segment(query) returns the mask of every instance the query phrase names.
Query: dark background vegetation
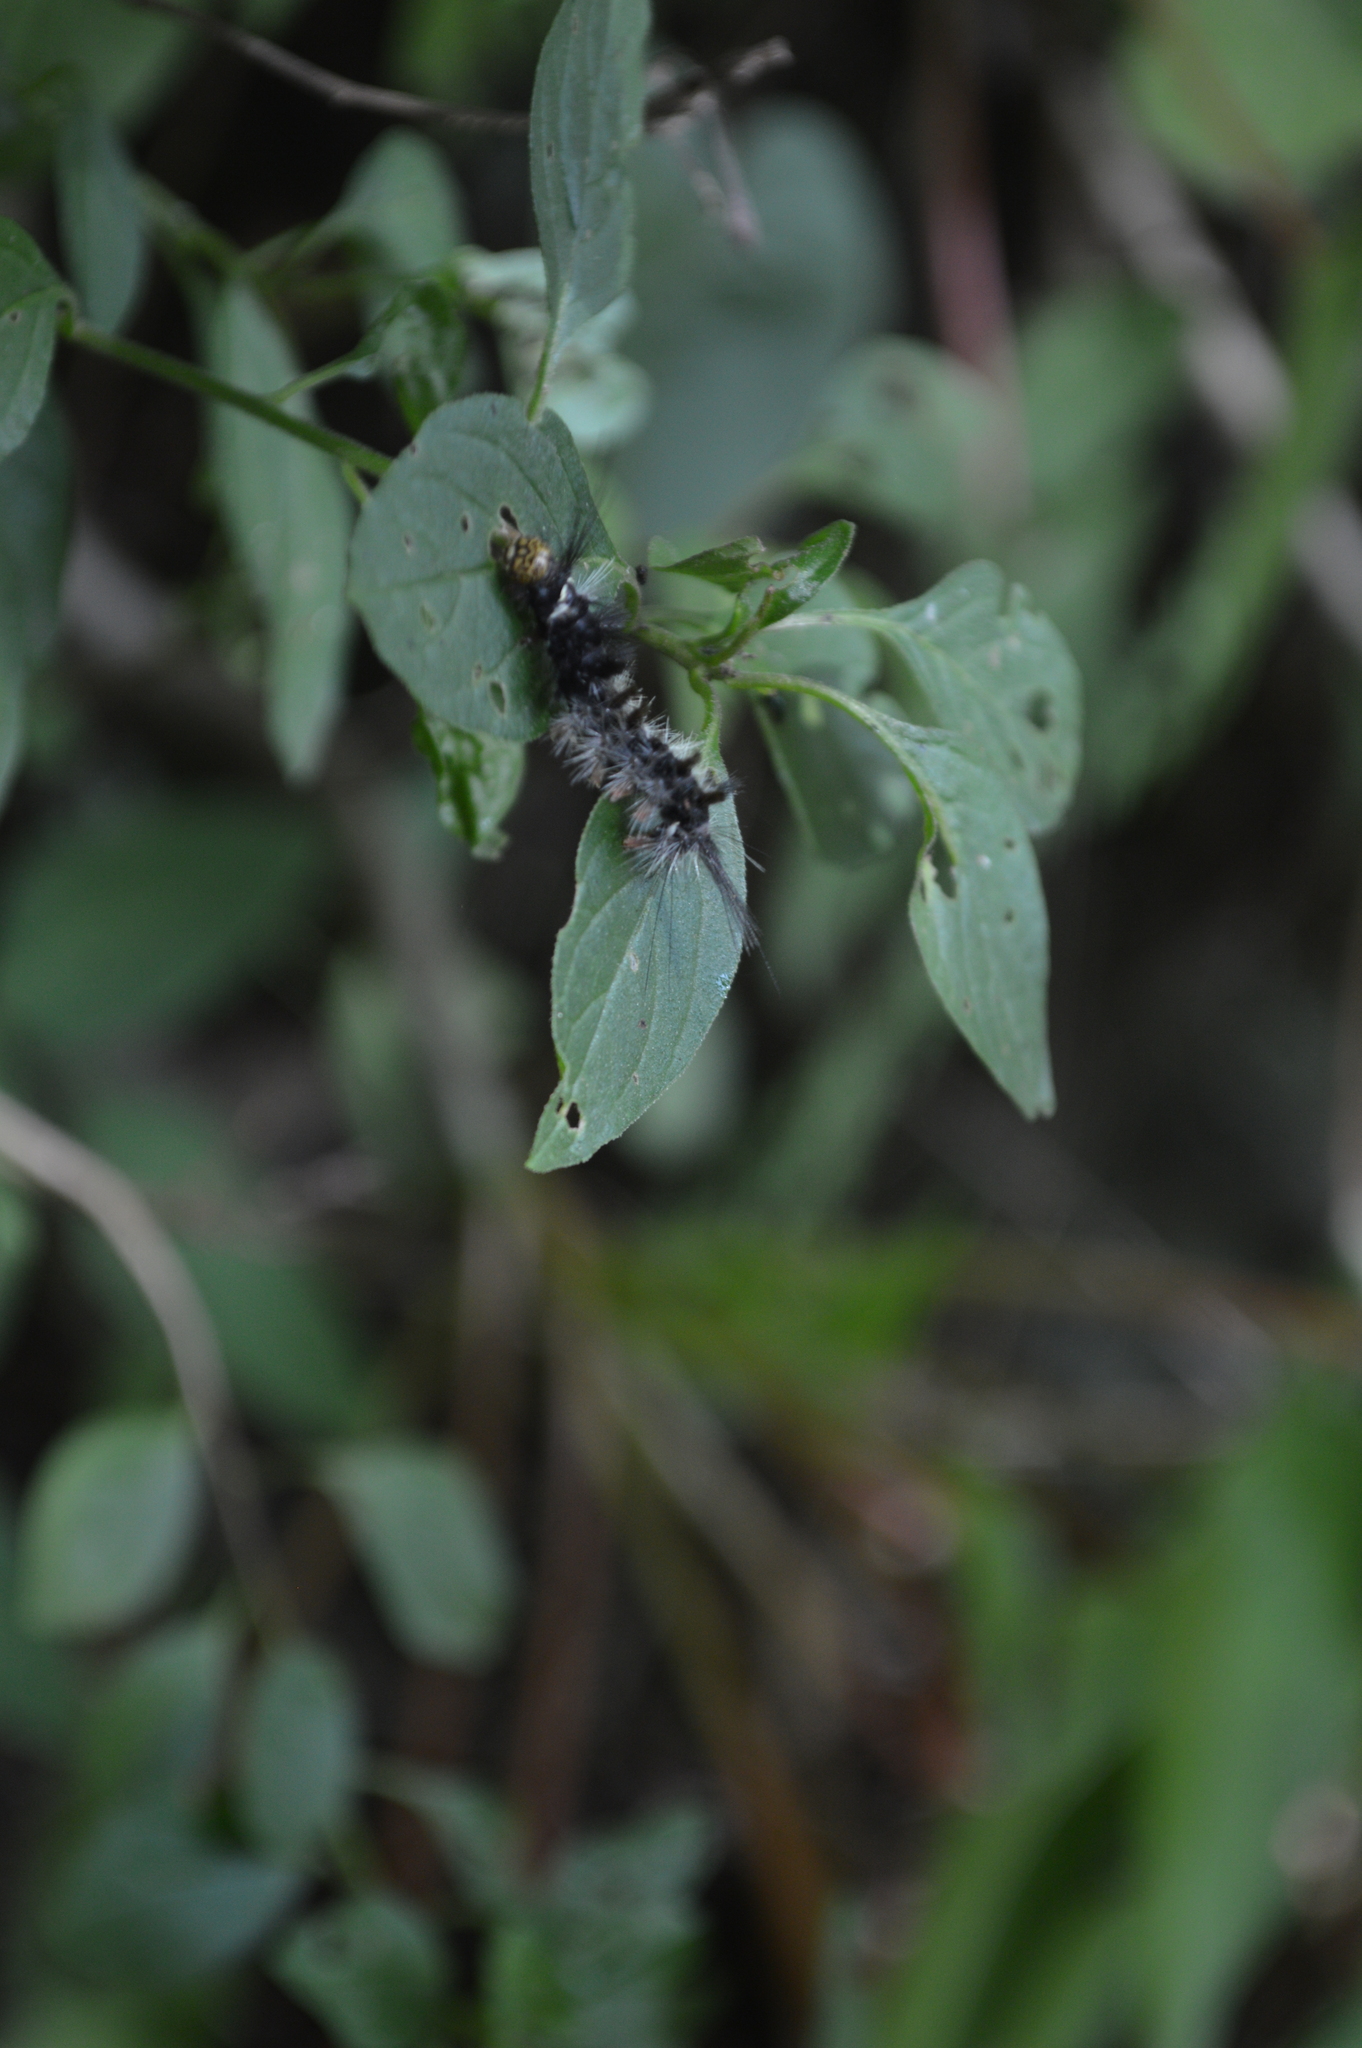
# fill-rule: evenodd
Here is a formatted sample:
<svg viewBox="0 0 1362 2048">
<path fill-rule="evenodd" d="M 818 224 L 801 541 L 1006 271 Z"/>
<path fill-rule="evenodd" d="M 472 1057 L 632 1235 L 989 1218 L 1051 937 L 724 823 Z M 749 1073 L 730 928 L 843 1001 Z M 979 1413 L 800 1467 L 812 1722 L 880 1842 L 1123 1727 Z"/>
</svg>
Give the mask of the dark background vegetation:
<svg viewBox="0 0 1362 2048">
<path fill-rule="evenodd" d="M 545 987 L 586 804 L 536 748 L 500 864 L 471 864 L 442 841 L 409 737 L 411 703 L 360 639 L 334 759 L 317 788 L 284 791 L 251 694 L 252 610 L 211 508 L 197 400 L 70 350 L 57 379 L 75 437 L 78 521 L 117 554 L 116 573 L 88 589 L 34 690 L 30 755 L 0 824 L 0 886 L 11 905 L 67 826 L 143 802 L 261 794 L 300 821 L 314 864 L 267 935 L 176 1014 L 101 1035 L 69 1017 L 0 922 L 0 1054 L 7 1085 L 123 1164 L 185 1240 L 293 1277 L 233 1322 L 231 1274 L 213 1292 L 298 1610 L 351 1672 L 372 1748 L 500 1789 L 527 1829 L 528 1905 L 488 1904 L 400 1803 L 373 1790 L 308 1870 L 312 1906 L 375 1884 L 450 1922 L 451 2001 L 411 2040 L 776 2043 L 917 2048 L 1351 2042 L 1362 1903 L 1362 1416 L 1349 1190 L 1362 1175 L 1359 650 L 1286 562 L 1292 505 L 1259 565 L 1204 560 L 1261 454 L 1234 445 L 1178 364 L 1186 306 L 1154 315 L 1155 398 L 1120 438 L 1095 430 L 1073 493 L 1018 517 L 899 519 L 808 471 L 710 504 L 783 540 L 843 511 L 862 517 L 855 564 L 897 599 L 977 551 L 1028 577 L 1028 534 L 1061 555 L 1085 522 L 1111 518 L 1122 573 L 1077 606 L 1095 752 L 1082 802 L 1045 852 L 1057 1117 L 1027 1126 L 933 1012 L 902 929 L 905 879 L 812 874 L 751 726 L 732 736 L 768 961 L 750 959 L 707 1055 L 631 1137 L 530 1196 L 483 1178 L 441 1138 L 439 1054 L 410 1014 L 424 961 L 452 974 L 463 1086 L 494 1091 L 526 1127 L 554 1080 Z M 795 61 L 733 112 L 738 134 L 793 96 L 833 111 L 884 221 L 870 233 L 863 333 L 907 333 L 1008 383 L 1020 330 L 1083 289 L 1144 292 L 1056 117 L 1056 95 L 1120 76 L 1129 39 L 1187 13 L 1209 66 L 1235 63 L 1235 30 L 1197 5 L 769 3 L 661 7 L 658 37 L 704 63 L 781 34 Z M 136 1632 L 38 1652 L 7 1621 L 3 1773 L 9 2048 L 193 2041 L 366 2044 L 255 1957 L 166 1986 L 94 1960 L 61 1920 L 63 1874 L 89 1823 L 89 1725 Z M 524 1578 L 518 1618 L 486 1673 L 437 1669 L 399 1651 L 310 1475 L 316 1444 L 395 1426 L 460 1446 L 484 1476 Z M 245 248 L 326 213 L 382 120 L 330 107 L 214 44 L 192 42 L 127 133 L 138 164 Z M 34 1202 L 7 1229 L 2 1466 L 15 1505 L 64 1429 L 86 1415 L 169 1397 L 155 1338 L 85 1229 Z M 1356 237 L 1358 135 L 1321 162 L 1287 148 L 1200 180 L 1165 132 L 1127 115 L 1262 330 L 1284 349 L 1303 277 Z M 293 50 L 343 75 L 514 110 L 526 106 L 546 9 L 326 0 L 264 21 Z M 657 1880 L 674 1928 L 645 1927 L 631 1880 L 606 1915 L 657 1997 L 619 2012 L 560 1986 L 542 2009 L 488 1989 L 523 1921 L 557 1969 L 574 1940 L 570 1848 L 679 1799 L 708 1818 L 709 1837 Z M 1173 681 L 1202 707 L 1123 780 L 1122 691 L 1191 577 L 1220 574 L 1242 622 L 1217 655 Z M 494 250 L 534 240 L 521 142 L 461 137 L 449 145 L 472 240 Z M 240 1677 L 186 1795 L 214 1843 L 251 1846 L 233 1761 Z M 194 322 L 169 264 L 156 261 L 129 331 L 180 356 L 195 353 Z M 407 431 L 380 385 L 331 387 L 326 420 L 392 453 Z M 1097 352 L 1031 432 L 1082 431 L 1131 368 Z M 301 295 L 286 309 L 309 364 L 352 344 L 354 305 Z M 7 207 L 57 251 L 42 163 L 13 166 Z M 214 1599 L 222 1561 L 209 1537 L 153 1624 Z M 828 370 L 815 351 L 790 372 L 804 410 L 775 456 L 797 454 Z M 171 593 L 174 630 L 137 642 L 137 618 Z M 621 457 L 635 499 L 684 489 Z M 1362 46 L 1355 9 L 1316 0 L 1340 39 Z M 1326 466 L 1346 487 L 1356 404 Z M 335 1395 L 296 1396 L 316 1353 Z M 80 901 L 69 901 L 59 943 L 80 957 Z M 534 1905 L 558 1868 L 566 1905 Z"/>
</svg>

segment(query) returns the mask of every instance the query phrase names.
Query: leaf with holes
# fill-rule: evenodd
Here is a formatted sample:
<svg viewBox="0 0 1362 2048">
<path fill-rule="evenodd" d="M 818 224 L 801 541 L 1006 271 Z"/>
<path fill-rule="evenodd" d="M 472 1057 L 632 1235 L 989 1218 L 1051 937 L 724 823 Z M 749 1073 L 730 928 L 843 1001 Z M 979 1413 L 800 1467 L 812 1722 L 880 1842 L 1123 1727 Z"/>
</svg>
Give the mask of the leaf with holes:
<svg viewBox="0 0 1362 2048">
<path fill-rule="evenodd" d="M 646 0 L 566 0 L 544 40 L 533 88 L 529 137 L 532 195 L 546 271 L 549 324 L 538 383 L 545 388 L 560 352 L 585 323 L 619 296 L 628 284 L 633 260 L 633 194 L 625 166 L 641 131 L 644 85 L 642 56 L 650 19 Z"/>
<path fill-rule="evenodd" d="M 549 715 L 545 662 L 503 590 L 489 551 L 489 539 L 506 504 L 525 532 L 540 535 L 558 549 L 575 540 L 586 554 L 613 555 L 570 435 L 552 412 L 532 427 L 516 400 L 482 393 L 438 408 L 371 494 L 358 520 L 352 548 L 351 593 L 377 651 L 427 711 L 453 725 L 503 740 L 527 740 L 543 732 Z"/>
<path fill-rule="evenodd" d="M 957 569 L 919 599 L 883 610 L 839 613 L 837 618 L 873 630 L 905 665 L 938 719 L 1009 785 L 1030 833 L 1054 827 L 1068 806 L 1079 769 L 1082 683 L 1063 637 L 1019 585 L 1009 585 L 1001 569 L 988 562 L 974 562 Z M 797 632 L 824 622 L 822 613 L 807 612 L 785 622 L 784 631 Z"/>
<path fill-rule="evenodd" d="M 0 219 L 0 458 L 8 454 L 24 440 L 38 414 L 45 393 L 55 342 L 59 309 L 72 298 L 69 290 L 31 239 L 13 220 Z"/>
<path fill-rule="evenodd" d="M 602 801 L 593 810 L 578 850 L 574 907 L 555 947 L 552 982 L 552 1019 L 561 1080 L 541 1117 L 528 1165 L 538 1172 L 582 1163 L 632 1124 L 689 1065 L 727 996 L 740 958 L 741 937 L 713 879 L 695 857 L 685 858 L 665 876 L 647 876 L 624 848 L 625 821 L 617 805 Z M 745 897 L 744 856 L 733 803 L 729 799 L 711 811 L 711 828 L 733 886 Z"/>
<path fill-rule="evenodd" d="M 1046 1033 L 1045 1001 L 1048 970 L 1048 923 L 1037 863 L 1021 813 L 1007 785 L 949 733 L 908 724 L 879 705 L 843 695 L 799 676 L 766 673 L 744 677 L 744 687 L 756 690 L 780 689 L 808 695 L 840 708 L 877 734 L 911 782 L 927 816 L 927 830 L 910 901 L 910 918 L 927 971 L 951 1018 L 997 1079 L 1027 1116 L 1051 1113 L 1054 1102 Z M 852 612 L 838 617 L 866 623 L 876 615 Z"/>
<path fill-rule="evenodd" d="M 919 730 L 901 742 L 935 832 L 921 855 L 910 903 L 910 920 L 929 975 L 957 1027 L 1027 1116 L 1053 1113 L 1054 1097 L 1047 1042 L 1045 1003 L 1048 968 L 1048 921 L 1038 869 L 1023 819 L 1006 786 L 951 739 Z"/>
</svg>

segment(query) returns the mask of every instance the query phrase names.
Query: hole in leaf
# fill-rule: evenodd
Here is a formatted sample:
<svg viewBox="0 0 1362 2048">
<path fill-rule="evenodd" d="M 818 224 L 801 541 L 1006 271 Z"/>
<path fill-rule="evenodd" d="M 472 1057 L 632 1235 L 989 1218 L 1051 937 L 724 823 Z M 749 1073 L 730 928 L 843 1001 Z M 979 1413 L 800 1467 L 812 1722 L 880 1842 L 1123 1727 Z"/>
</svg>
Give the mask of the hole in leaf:
<svg viewBox="0 0 1362 2048">
<path fill-rule="evenodd" d="M 497 679 L 493 679 L 489 686 L 489 693 L 496 709 L 500 715 L 505 716 L 507 708 L 507 700 L 504 685 Z"/>
<path fill-rule="evenodd" d="M 414 553 L 414 539 L 412 535 L 405 532 L 402 536 L 402 545 L 405 551 L 409 554 Z"/>
<path fill-rule="evenodd" d="M 1054 709 L 1052 701 L 1046 693 L 1037 691 L 1027 702 L 1025 715 L 1034 728 L 1042 732 L 1047 731 L 1052 727 L 1054 720 Z"/>
<path fill-rule="evenodd" d="M 427 631 L 432 633 L 436 630 L 438 622 L 435 613 L 427 603 L 423 602 L 419 608 L 419 616 Z"/>
<path fill-rule="evenodd" d="M 1002 842 L 1005 850 L 1009 852 L 1015 850 L 1016 842 L 1013 838 L 1007 837 Z"/>
<path fill-rule="evenodd" d="M 957 885 L 955 865 L 943 840 L 939 835 L 931 842 L 927 852 L 932 865 L 937 885 L 943 895 L 952 900 L 957 896 Z"/>
<path fill-rule="evenodd" d="M 460 525 L 461 529 L 464 533 L 468 533 L 471 529 L 472 523 L 471 517 L 466 510 L 460 517 Z"/>
<path fill-rule="evenodd" d="M 575 1101 L 568 1104 L 565 1114 L 565 1120 L 569 1128 L 574 1131 L 580 1128 L 582 1120 L 580 1110 Z"/>
<path fill-rule="evenodd" d="M 474 663 L 472 670 L 472 676 L 475 681 L 481 679 L 484 672 L 482 663 Z"/>
</svg>

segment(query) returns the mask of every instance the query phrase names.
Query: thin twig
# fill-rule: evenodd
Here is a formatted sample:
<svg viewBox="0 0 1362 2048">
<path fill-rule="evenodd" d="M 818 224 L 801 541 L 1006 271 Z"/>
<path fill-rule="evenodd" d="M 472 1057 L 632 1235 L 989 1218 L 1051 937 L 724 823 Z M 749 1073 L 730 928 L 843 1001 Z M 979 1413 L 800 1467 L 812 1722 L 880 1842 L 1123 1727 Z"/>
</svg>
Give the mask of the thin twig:
<svg viewBox="0 0 1362 2048">
<path fill-rule="evenodd" d="M 481 133 L 524 134 L 529 126 L 528 115 L 456 106 L 399 90 L 365 85 L 305 60 L 262 37 L 173 0 L 124 0 L 125 5 L 176 20 L 211 36 L 244 57 L 336 106 L 419 123 L 434 123 Z M 710 74 L 695 66 L 682 80 L 671 74 L 645 104 L 645 127 L 659 128 L 696 111 L 717 91 L 746 91 L 772 72 L 793 63 L 790 45 L 777 35 L 725 59 Z"/>
<path fill-rule="evenodd" d="M 184 1260 L 137 1187 L 107 1161 L 9 1095 L 0 1092 L 0 1158 L 23 1177 L 77 1207 L 101 1231 L 142 1292 L 165 1337 L 189 1424 L 198 1446 L 227 1549 L 255 1624 L 264 1634 L 289 1626 L 292 1604 L 273 1557 L 263 1495 L 236 1413 L 216 1332 Z"/>
<path fill-rule="evenodd" d="M 210 36 L 255 63 L 336 106 L 417 122 L 432 122 L 482 133 L 524 133 L 528 126 L 527 116 L 481 109 L 461 108 L 398 90 L 363 85 L 304 60 L 273 43 L 211 15 L 202 14 L 174 0 L 124 0 L 130 7 L 178 20 Z"/>
</svg>

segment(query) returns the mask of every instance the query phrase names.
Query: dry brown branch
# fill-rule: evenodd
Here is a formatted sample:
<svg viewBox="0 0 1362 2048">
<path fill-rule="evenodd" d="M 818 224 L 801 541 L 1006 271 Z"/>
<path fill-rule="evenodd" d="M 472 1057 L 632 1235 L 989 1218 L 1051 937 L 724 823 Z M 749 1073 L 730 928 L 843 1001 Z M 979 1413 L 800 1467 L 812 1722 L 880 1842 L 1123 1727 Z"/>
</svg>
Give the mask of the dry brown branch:
<svg viewBox="0 0 1362 2048">
<path fill-rule="evenodd" d="M 107 1161 L 15 1099 L 0 1092 L 0 1158 L 16 1173 L 81 1210 L 105 1237 L 145 1297 L 163 1333 L 230 1557 L 254 1621 L 262 1633 L 274 1633 L 291 1622 L 291 1602 L 273 1556 L 262 1492 L 235 1409 L 216 1332 L 181 1255 L 137 1187 Z"/>
</svg>

